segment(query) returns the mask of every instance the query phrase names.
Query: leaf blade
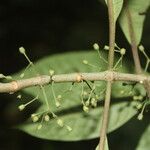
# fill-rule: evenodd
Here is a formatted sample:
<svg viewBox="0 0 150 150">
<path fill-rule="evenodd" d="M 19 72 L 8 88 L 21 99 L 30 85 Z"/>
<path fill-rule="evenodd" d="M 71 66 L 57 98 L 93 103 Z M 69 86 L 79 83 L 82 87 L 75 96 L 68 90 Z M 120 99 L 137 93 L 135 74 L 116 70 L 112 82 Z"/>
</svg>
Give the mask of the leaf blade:
<svg viewBox="0 0 150 150">
<path fill-rule="evenodd" d="M 123 4 L 123 0 L 113 0 L 114 14 L 114 21 L 116 22 L 119 16 L 122 9 Z M 106 5 L 107 4 L 107 0 L 105 0 Z"/>
<path fill-rule="evenodd" d="M 150 124 L 146 129 L 142 135 L 140 139 L 137 147 L 136 150 L 149 150 L 150 146 L 150 137 L 149 139 L 150 131 Z"/>
<path fill-rule="evenodd" d="M 136 40 L 136 45 L 138 45 L 140 43 L 142 35 L 143 27 L 145 18 L 145 14 L 147 10 L 150 5 L 150 0 L 144 1 L 146 2 L 135 0 L 129 0 L 131 1 L 127 1 L 123 7 L 122 11 L 119 18 L 119 22 L 123 32 L 125 35 L 125 36 L 130 44 L 131 44 L 131 37 L 129 32 L 130 28 L 130 26 L 129 24 L 133 23 L 132 24 L 134 32 L 135 42 Z"/>
</svg>

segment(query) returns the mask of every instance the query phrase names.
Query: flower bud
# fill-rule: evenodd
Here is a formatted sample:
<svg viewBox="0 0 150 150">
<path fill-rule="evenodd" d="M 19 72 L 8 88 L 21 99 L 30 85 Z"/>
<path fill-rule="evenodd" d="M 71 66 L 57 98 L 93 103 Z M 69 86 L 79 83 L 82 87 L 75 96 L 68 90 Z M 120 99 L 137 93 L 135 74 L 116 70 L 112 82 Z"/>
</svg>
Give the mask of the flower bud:
<svg viewBox="0 0 150 150">
<path fill-rule="evenodd" d="M 143 83 L 142 79 L 139 83 L 143 84 Z"/>
<path fill-rule="evenodd" d="M 141 95 L 137 96 L 133 96 L 133 100 L 143 100 L 143 96 Z"/>
<path fill-rule="evenodd" d="M 137 109 L 141 109 L 142 108 L 142 104 L 138 104 L 136 107 Z"/>
<path fill-rule="evenodd" d="M 120 93 L 123 94 L 126 92 L 123 90 L 121 90 Z"/>
<path fill-rule="evenodd" d="M 140 45 L 139 48 L 140 51 L 144 51 L 145 49 L 143 45 Z"/>
<path fill-rule="evenodd" d="M 140 113 L 137 118 L 138 120 L 142 120 L 143 119 L 143 115 L 144 114 Z"/>
<path fill-rule="evenodd" d="M 23 78 L 24 77 L 24 73 L 23 72 L 20 76 L 20 78 Z"/>
<path fill-rule="evenodd" d="M 99 99 L 99 96 L 96 94 L 95 98 L 98 99 Z"/>
<path fill-rule="evenodd" d="M 60 119 L 59 120 L 58 118 L 57 123 L 60 127 L 63 127 L 64 125 L 63 121 Z"/>
<path fill-rule="evenodd" d="M 24 47 L 20 47 L 19 50 L 19 51 L 21 54 L 25 54 L 25 50 Z"/>
<path fill-rule="evenodd" d="M 66 126 L 66 127 L 68 131 L 72 131 L 72 128 L 70 126 Z"/>
<path fill-rule="evenodd" d="M 88 61 L 87 60 L 83 60 L 83 64 L 88 64 Z"/>
<path fill-rule="evenodd" d="M 84 105 L 83 107 L 83 111 L 87 113 L 89 112 L 89 108 L 88 107 Z"/>
<path fill-rule="evenodd" d="M 12 80 L 12 77 L 10 76 L 6 76 L 4 77 L 8 80 Z"/>
<path fill-rule="evenodd" d="M 63 97 L 60 95 L 58 95 L 57 98 L 60 99 Z"/>
<path fill-rule="evenodd" d="M 109 46 L 105 45 L 104 48 L 105 50 L 109 50 Z"/>
<path fill-rule="evenodd" d="M 94 42 L 93 47 L 95 50 L 99 50 L 99 46 L 96 42 L 95 44 Z"/>
<path fill-rule="evenodd" d="M 19 99 L 21 99 L 22 95 L 20 94 L 16 97 Z"/>
<path fill-rule="evenodd" d="M 143 96 L 141 95 L 139 95 L 138 98 L 138 100 L 143 100 Z"/>
<path fill-rule="evenodd" d="M 44 119 L 47 123 L 50 119 L 49 115 L 45 115 Z"/>
<path fill-rule="evenodd" d="M 55 104 L 57 106 L 55 107 L 60 107 L 60 104 L 57 100 Z"/>
<path fill-rule="evenodd" d="M 35 115 L 33 117 L 31 114 L 31 118 L 33 122 L 37 122 L 39 119 L 39 117 Z"/>
<path fill-rule="evenodd" d="M 18 106 L 18 108 L 20 111 L 24 110 L 25 106 L 26 105 L 21 104 L 23 105 Z"/>
<path fill-rule="evenodd" d="M 5 77 L 4 76 L 3 74 L 0 74 L 0 79 Z"/>
<path fill-rule="evenodd" d="M 120 50 L 120 54 L 123 55 L 125 55 L 126 51 L 126 49 L 122 48 Z"/>
<path fill-rule="evenodd" d="M 40 130 L 42 128 L 42 124 L 38 125 L 37 129 Z"/>
<path fill-rule="evenodd" d="M 89 106 L 90 102 L 88 100 L 85 102 L 85 106 Z"/>
<path fill-rule="evenodd" d="M 87 96 L 88 94 L 85 90 L 83 93 L 84 96 Z"/>
<path fill-rule="evenodd" d="M 133 96 L 133 100 L 138 100 L 138 96 Z"/>
<path fill-rule="evenodd" d="M 97 102 L 95 98 L 92 98 L 91 100 L 91 104 L 94 108 L 95 107 L 97 106 Z"/>
<path fill-rule="evenodd" d="M 51 76 L 54 75 L 54 70 L 49 70 L 49 73 Z"/>
</svg>

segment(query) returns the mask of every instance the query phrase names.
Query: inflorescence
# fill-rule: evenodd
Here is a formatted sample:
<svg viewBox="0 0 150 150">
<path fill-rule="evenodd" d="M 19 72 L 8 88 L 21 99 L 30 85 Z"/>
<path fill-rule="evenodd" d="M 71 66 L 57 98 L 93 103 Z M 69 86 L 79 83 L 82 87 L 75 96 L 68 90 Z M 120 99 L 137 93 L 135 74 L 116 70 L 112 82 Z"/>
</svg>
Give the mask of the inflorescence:
<svg viewBox="0 0 150 150">
<path fill-rule="evenodd" d="M 96 90 L 97 86 L 96 83 L 84 80 L 83 81 L 80 75 L 77 79 L 77 80 L 81 85 L 81 91 L 80 95 L 81 103 L 83 107 L 83 112 L 88 113 L 92 107 L 93 108 L 94 108 L 98 106 L 98 102 L 102 100 L 103 100 L 105 92 L 105 88 L 98 94 L 97 95 Z M 64 123 L 65 122 L 61 119 L 51 110 L 48 98 L 47 97 L 44 86 L 39 85 L 37 88 L 39 88 L 44 98 L 47 109 L 41 112 L 31 114 L 31 119 L 33 123 L 40 122 L 40 123 L 37 128 L 38 130 L 42 128 L 43 125 L 42 125 L 44 121 L 49 122 L 52 118 L 55 119 L 57 124 L 61 127 L 66 127 L 67 131 L 72 131 L 72 128 Z M 132 86 L 131 96 L 133 96 L 133 100 L 137 102 L 136 108 L 141 111 L 140 112 L 138 116 L 138 120 L 142 120 L 143 118 L 143 114 L 145 109 L 150 103 L 148 96 L 146 96 L 139 94 L 138 95 L 133 92 L 137 84 L 143 84 L 143 81 L 139 82 L 141 83 L 136 83 L 132 85 L 129 83 L 125 83 L 125 85 L 129 85 Z M 113 68 L 113 70 L 116 70 L 123 66 L 122 65 L 123 58 L 126 53 L 126 49 L 124 48 L 120 48 L 116 43 L 115 46 L 115 52 L 120 54 L 120 56 Z M 35 67 L 33 63 L 29 58 L 26 53 L 26 50 L 22 47 L 19 48 L 20 53 L 24 55 L 24 56 L 28 62 L 28 64 L 24 71 L 20 76 L 20 78 L 24 78 L 25 75 L 27 70 L 31 67 L 32 67 L 36 75 L 39 74 Z M 53 80 L 50 84 L 52 93 L 54 100 L 56 108 L 57 108 L 61 107 L 61 103 L 62 95 L 55 95 L 54 83 Z M 148 68 L 150 63 L 150 59 L 146 53 L 144 48 L 141 44 L 138 49 L 142 52 L 146 59 L 146 63 L 144 71 L 146 72 Z M 18 108 L 22 112 L 27 106 L 36 101 L 40 98 L 37 94 L 37 96 L 28 102 L 24 104 L 19 105 Z M 99 46 L 96 42 L 93 46 L 94 50 L 96 50 L 100 59 L 105 63 L 108 64 L 108 62 L 101 54 Z M 101 68 L 100 66 L 96 66 L 88 62 L 88 60 L 83 60 L 83 64 L 88 65 L 86 66 L 97 68 L 99 72 Z M 6 76 L 2 74 L 0 74 L 0 79 L 3 79 L 12 80 L 12 76 Z M 55 71 L 50 69 L 49 72 L 50 77 L 52 78 L 55 73 Z M 70 90 L 64 91 L 67 92 L 71 92 L 73 88 L 74 84 L 74 81 L 69 89 Z M 103 49 L 109 51 L 109 46 L 105 45 Z M 22 95 L 20 94 L 16 96 L 18 99 L 22 99 Z M 125 92 L 121 90 L 122 94 Z"/>
</svg>

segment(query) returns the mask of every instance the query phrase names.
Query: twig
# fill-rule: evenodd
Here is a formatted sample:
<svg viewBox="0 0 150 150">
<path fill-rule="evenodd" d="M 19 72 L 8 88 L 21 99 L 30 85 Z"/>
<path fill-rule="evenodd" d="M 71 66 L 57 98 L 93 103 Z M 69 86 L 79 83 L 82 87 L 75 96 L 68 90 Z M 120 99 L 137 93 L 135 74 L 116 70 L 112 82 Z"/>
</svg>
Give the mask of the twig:
<svg viewBox="0 0 150 150">
<path fill-rule="evenodd" d="M 26 79 L 24 79 L 8 82 L 10 83 L 0 83 L 0 93 L 8 93 L 15 92 L 28 87 L 40 85 L 46 85 L 52 82 L 52 81 L 56 83 L 65 82 L 79 82 L 84 80 L 91 81 L 129 81 L 138 82 L 145 81 L 150 82 L 150 77 L 145 75 L 138 75 L 125 73 L 121 73 L 112 71 L 106 71 L 102 72 L 84 73 L 60 74 L 61 75 L 53 75 L 52 77 L 47 75 L 42 75 Z M 80 81 L 79 79 L 80 77 Z"/>
<path fill-rule="evenodd" d="M 126 10 L 127 14 L 128 24 L 129 32 L 131 40 L 131 48 L 132 52 L 135 65 L 136 73 L 138 74 L 142 74 L 143 72 L 141 67 L 140 60 L 138 52 L 136 40 L 135 33 L 134 31 L 132 18 L 129 10 L 126 5 Z M 144 81 L 144 86 L 147 92 L 148 97 L 150 98 L 150 82 L 148 81 Z"/>
<path fill-rule="evenodd" d="M 136 72 L 137 74 L 141 74 L 142 73 L 142 69 L 141 66 L 138 52 L 137 47 L 136 39 L 134 31 L 133 24 L 130 12 L 128 8 L 126 8 L 126 13 L 127 11 L 126 15 L 127 13 L 128 22 L 129 36 L 130 34 L 131 46 L 132 52 L 135 65 Z"/>
<path fill-rule="evenodd" d="M 111 97 L 111 93 L 112 81 L 110 80 L 111 81 L 107 81 L 106 91 L 104 107 L 102 119 L 102 124 L 100 132 L 100 133 L 99 150 L 104 150 L 106 135 L 108 123 L 109 117 L 109 113 Z M 114 0 L 107 0 L 108 8 L 109 24 L 109 48 L 108 65 L 108 69 L 110 72 L 113 68 L 114 58 L 114 54 L 115 38 L 115 23 L 116 25 L 114 18 L 113 1 Z"/>
</svg>

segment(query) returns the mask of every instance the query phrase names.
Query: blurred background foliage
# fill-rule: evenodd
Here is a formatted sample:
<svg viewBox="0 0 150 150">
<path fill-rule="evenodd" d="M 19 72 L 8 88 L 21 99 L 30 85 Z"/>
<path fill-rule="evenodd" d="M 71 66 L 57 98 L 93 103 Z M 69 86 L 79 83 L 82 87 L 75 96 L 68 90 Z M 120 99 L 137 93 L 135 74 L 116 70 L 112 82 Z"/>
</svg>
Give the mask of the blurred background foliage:
<svg viewBox="0 0 150 150">
<path fill-rule="evenodd" d="M 16 72 L 27 65 L 26 60 L 19 54 L 18 49 L 21 45 L 25 47 L 30 58 L 35 61 L 47 55 L 51 55 L 57 53 L 61 53 L 69 51 L 77 51 L 91 49 L 94 42 L 98 42 L 101 48 L 106 44 L 108 44 L 108 27 L 107 8 L 97 0 L 68 0 L 64 1 L 56 0 L 0 0 L 0 53 L 1 51 L 0 60 L 0 72 L 4 74 L 11 74 Z M 0 94 L 0 114 L 1 118 L 0 123 L 0 150 L 22 150 L 31 149 L 48 150 L 46 149 L 54 150 L 63 149 L 67 150 L 72 149 L 84 149 L 89 150 L 94 149 L 98 141 L 98 139 L 76 142 L 63 142 L 42 140 L 28 135 L 19 131 L 10 129 L 12 126 L 22 121 L 23 114 L 9 113 L 9 106 L 13 100 L 6 94 Z M 112 149 L 131 150 L 135 149 L 137 142 L 145 128 L 149 119 L 147 114 L 142 122 L 140 122 L 134 118 L 121 128 L 111 133 L 108 138 Z M 148 49 L 150 46 L 149 38 L 150 39 L 149 29 L 150 19 L 150 13 L 148 13 L 145 22 L 142 43 L 149 54 Z M 130 48 L 119 26 L 117 25 L 116 41 L 120 47 L 124 47 L 128 49 Z M 132 58 L 130 50 L 127 53 L 128 59 Z"/>
</svg>

